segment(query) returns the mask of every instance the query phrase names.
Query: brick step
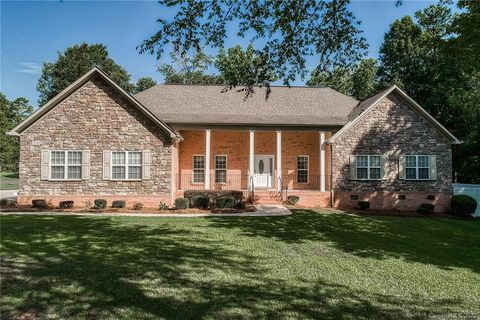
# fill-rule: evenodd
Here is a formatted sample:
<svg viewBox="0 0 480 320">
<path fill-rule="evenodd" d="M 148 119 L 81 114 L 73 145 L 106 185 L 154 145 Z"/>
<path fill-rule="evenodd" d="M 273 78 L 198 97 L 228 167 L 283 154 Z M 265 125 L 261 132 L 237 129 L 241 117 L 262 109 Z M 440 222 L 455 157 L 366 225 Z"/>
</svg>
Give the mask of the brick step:
<svg viewBox="0 0 480 320">
<path fill-rule="evenodd" d="M 282 201 L 281 196 L 278 192 L 272 191 L 256 191 L 255 193 L 254 200 L 253 202 L 257 204 L 280 204 Z"/>
</svg>

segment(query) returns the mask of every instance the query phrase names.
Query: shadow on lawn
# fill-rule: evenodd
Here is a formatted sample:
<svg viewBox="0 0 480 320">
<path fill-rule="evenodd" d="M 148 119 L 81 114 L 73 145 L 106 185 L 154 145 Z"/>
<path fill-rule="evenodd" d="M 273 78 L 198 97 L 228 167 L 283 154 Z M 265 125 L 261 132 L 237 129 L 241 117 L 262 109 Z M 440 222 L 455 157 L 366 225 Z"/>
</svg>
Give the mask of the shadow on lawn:
<svg viewBox="0 0 480 320">
<path fill-rule="evenodd" d="M 243 235 L 267 237 L 290 243 L 301 243 L 307 241 L 328 241 L 336 248 L 361 257 L 370 257 L 378 259 L 395 257 L 405 259 L 409 261 L 435 265 L 441 268 L 449 269 L 455 267 L 467 268 L 480 274 L 480 221 L 471 221 L 440 219 L 393 217 L 365 216 L 350 214 L 322 213 L 311 210 L 294 210 L 294 215 L 285 217 L 246 218 L 231 219 L 213 218 L 217 227 L 238 229 Z"/>
<path fill-rule="evenodd" d="M 460 301 L 450 300 L 423 301 L 354 290 L 349 287 L 319 281 L 313 284 L 305 280 L 296 285 L 289 284 L 285 280 L 266 276 L 267 270 L 258 257 L 225 245 L 205 235 L 198 236 L 202 228 L 196 228 L 196 237 L 191 230 L 170 222 L 163 223 L 157 220 L 154 225 L 129 223 L 123 224 L 108 218 L 38 216 L 34 217 L 2 216 L 2 318 L 12 318 L 30 311 L 43 318 L 50 316 L 61 318 L 205 318 L 375 318 L 390 319 L 424 317 L 432 310 L 445 313 Z M 372 233 L 375 240 L 390 241 L 394 234 L 388 235 L 386 227 L 379 227 L 386 222 L 373 220 L 360 226 L 353 217 L 350 223 L 346 218 L 305 213 L 301 220 L 294 217 L 283 219 L 234 219 L 196 220 L 192 223 L 203 223 L 210 227 L 239 228 L 248 234 L 272 237 L 291 242 L 321 239 L 335 242 L 344 249 L 359 254 L 375 254 L 375 250 L 386 251 L 387 245 L 367 246 L 354 243 L 365 240 L 365 233 Z M 342 236 L 352 233 L 357 235 L 341 241 Z"/>
</svg>

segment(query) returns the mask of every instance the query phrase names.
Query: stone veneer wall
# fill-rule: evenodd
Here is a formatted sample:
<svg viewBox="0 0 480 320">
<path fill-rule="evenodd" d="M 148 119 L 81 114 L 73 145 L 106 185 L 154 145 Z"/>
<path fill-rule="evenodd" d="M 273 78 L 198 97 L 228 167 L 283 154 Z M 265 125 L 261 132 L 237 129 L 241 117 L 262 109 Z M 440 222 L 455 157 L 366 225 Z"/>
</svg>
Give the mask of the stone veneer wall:
<svg viewBox="0 0 480 320">
<path fill-rule="evenodd" d="M 452 160 L 451 143 L 411 108 L 401 97 L 392 93 L 379 102 L 367 115 L 336 140 L 332 146 L 333 184 L 337 206 L 352 206 L 344 203 L 350 201 L 349 194 L 359 194 L 361 199 L 368 200 L 370 195 L 375 194 L 376 198 L 375 202 L 378 209 L 395 209 L 401 201 L 396 200 L 398 194 L 409 194 L 406 198 L 415 199 L 407 209 L 415 209 L 420 202 L 436 202 L 427 200 L 425 195 L 437 195 L 437 202 L 441 202 L 442 206 L 446 205 L 445 197 L 449 198 L 452 192 Z M 429 181 L 411 181 L 398 179 L 399 167 L 399 157 L 402 154 L 437 155 L 437 179 Z M 349 156 L 356 154 L 383 154 L 388 156 L 388 162 L 385 179 L 368 181 L 350 180 Z M 379 198 L 378 194 L 385 195 Z M 443 207 L 437 210 L 445 210 Z"/>
<path fill-rule="evenodd" d="M 20 180 L 19 203 L 29 202 L 31 198 L 45 196 L 54 201 L 64 199 L 81 200 L 81 196 L 103 198 L 111 198 L 106 196 L 121 199 L 123 194 L 130 201 L 135 201 L 135 195 L 141 195 L 144 202 L 150 198 L 152 203 L 161 200 L 170 203 L 172 195 L 171 184 L 171 171 L 172 155 L 170 139 L 166 133 L 121 96 L 118 92 L 98 77 L 94 77 L 21 134 L 20 141 Z M 90 179 L 79 181 L 40 181 L 41 150 L 47 149 L 66 150 L 90 150 L 91 156 Z M 151 150 L 151 179 L 142 181 L 113 181 L 103 180 L 102 154 L 103 150 L 136 151 Z"/>
</svg>

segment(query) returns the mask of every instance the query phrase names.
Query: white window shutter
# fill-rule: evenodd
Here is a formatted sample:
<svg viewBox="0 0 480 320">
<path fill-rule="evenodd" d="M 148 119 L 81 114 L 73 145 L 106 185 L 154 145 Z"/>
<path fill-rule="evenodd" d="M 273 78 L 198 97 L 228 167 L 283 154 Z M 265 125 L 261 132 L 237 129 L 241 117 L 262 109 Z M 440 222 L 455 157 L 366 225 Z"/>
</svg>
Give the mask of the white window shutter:
<svg viewBox="0 0 480 320">
<path fill-rule="evenodd" d="M 83 150 L 82 153 L 82 178 L 83 180 L 87 180 L 90 179 L 90 151 L 88 150 Z"/>
<path fill-rule="evenodd" d="M 353 180 L 357 179 L 357 175 L 356 160 L 356 155 L 350 155 L 350 179 Z"/>
<path fill-rule="evenodd" d="M 380 176 L 381 178 L 379 179 L 385 179 L 387 178 L 388 170 L 388 156 L 386 155 L 381 155 L 380 162 L 381 160 L 380 167 L 381 174 Z"/>
<path fill-rule="evenodd" d="M 404 155 L 400 155 L 399 160 L 399 179 L 405 180 L 406 179 L 405 164 L 405 157 Z"/>
<path fill-rule="evenodd" d="M 111 154 L 110 150 L 104 150 L 103 153 L 103 180 L 110 180 L 111 178 Z"/>
<path fill-rule="evenodd" d="M 50 174 L 49 169 L 51 168 L 49 167 L 50 161 L 50 151 L 48 150 L 42 150 L 41 153 L 41 180 L 49 180 Z"/>
<path fill-rule="evenodd" d="M 149 178 L 150 180 L 151 170 L 151 155 L 150 150 L 144 150 L 142 154 L 142 162 L 143 160 L 142 167 L 142 179 L 148 180 Z"/>
<path fill-rule="evenodd" d="M 431 155 L 429 156 L 430 168 L 430 180 L 437 180 L 437 168 L 436 159 L 436 155 Z"/>
</svg>

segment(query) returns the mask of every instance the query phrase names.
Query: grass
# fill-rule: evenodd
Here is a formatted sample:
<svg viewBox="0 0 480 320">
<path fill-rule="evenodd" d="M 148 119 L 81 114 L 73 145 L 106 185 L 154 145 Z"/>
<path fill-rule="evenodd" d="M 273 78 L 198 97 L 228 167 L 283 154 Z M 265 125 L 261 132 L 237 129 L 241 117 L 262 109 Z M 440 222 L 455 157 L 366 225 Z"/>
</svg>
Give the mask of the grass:
<svg viewBox="0 0 480 320">
<path fill-rule="evenodd" d="M 472 318 L 480 316 L 480 221 L 365 216 L 296 210 L 291 217 L 249 218 L 153 218 L 131 217 L 1 216 L 2 293 L 0 298 L 1 318 L 14 318 L 27 315 L 44 318 L 152 319 L 157 318 L 196 319 L 243 319 L 248 318 L 301 319 L 377 319 Z"/>
<path fill-rule="evenodd" d="M 17 190 L 19 185 L 19 178 L 18 173 L 0 173 L 0 190 Z"/>
</svg>

